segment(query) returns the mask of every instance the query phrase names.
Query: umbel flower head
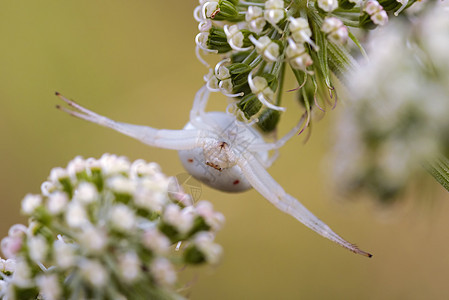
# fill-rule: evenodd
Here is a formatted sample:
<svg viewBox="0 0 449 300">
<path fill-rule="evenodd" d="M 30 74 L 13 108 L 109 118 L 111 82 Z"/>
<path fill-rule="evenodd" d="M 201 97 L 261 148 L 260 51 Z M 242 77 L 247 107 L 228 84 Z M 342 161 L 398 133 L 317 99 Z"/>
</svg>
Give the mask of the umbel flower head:
<svg viewBox="0 0 449 300">
<path fill-rule="evenodd" d="M 428 8 L 426 14 L 418 19 L 398 21 L 371 37 L 371 60 L 350 76 L 347 82 L 349 101 L 338 121 L 335 151 L 335 178 L 340 189 L 345 192 L 364 191 L 383 200 L 393 200 L 407 185 L 410 179 L 416 179 L 426 169 L 422 167 L 443 155 L 447 157 L 449 153 L 449 65 L 447 57 L 449 50 L 449 7 L 443 7 L 443 2 L 437 1 L 441 3 L 433 9 Z"/>
<path fill-rule="evenodd" d="M 224 223 L 223 214 L 214 211 L 210 202 L 201 201 L 193 205 L 190 198 L 174 181 L 162 174 L 158 165 L 140 160 L 130 163 L 126 158 L 105 154 L 99 159 L 77 157 L 64 168 L 56 168 L 52 170 L 48 180 L 41 185 L 42 194 L 28 195 L 22 200 L 22 211 L 30 217 L 28 226 L 18 224 L 11 227 L 8 235 L 0 242 L 5 259 L 0 260 L 0 298 L 5 299 L 177 299 L 182 297 L 173 291 L 178 287 L 176 268 L 187 265 L 216 264 L 219 260 L 222 250 L 221 246 L 213 242 L 215 235 Z"/>
<path fill-rule="evenodd" d="M 258 0 L 250 1 L 228 0 L 200 0 L 194 12 L 195 19 L 199 22 L 199 32 L 196 38 L 198 59 L 209 68 L 209 73 L 204 77 L 208 90 L 220 92 L 231 99 L 230 110 L 235 112 L 244 120 L 256 121 L 262 131 L 269 132 L 275 129 L 281 114 L 286 109 L 281 102 L 285 71 L 289 68 L 297 80 L 297 100 L 306 109 L 307 121 L 304 127 L 309 125 L 311 110 L 314 106 L 323 111 L 326 104 L 335 105 L 337 97 L 331 77 L 332 73 L 341 76 L 356 65 L 346 46 L 349 37 L 360 48 L 359 43 L 348 27 L 371 29 L 387 23 L 389 12 L 397 14 L 412 4 L 416 0 L 286 0 Z M 222 58 L 212 69 L 209 65 L 202 57 L 204 53 L 219 54 Z"/>
</svg>

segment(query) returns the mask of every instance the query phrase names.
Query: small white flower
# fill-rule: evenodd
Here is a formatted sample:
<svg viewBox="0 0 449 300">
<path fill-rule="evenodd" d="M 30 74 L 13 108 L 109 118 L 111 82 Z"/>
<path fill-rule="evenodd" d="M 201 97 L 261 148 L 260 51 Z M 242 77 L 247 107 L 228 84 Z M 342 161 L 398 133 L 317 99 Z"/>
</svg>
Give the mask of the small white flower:
<svg viewBox="0 0 449 300">
<path fill-rule="evenodd" d="M 32 274 L 27 263 L 24 259 L 20 259 L 16 261 L 16 264 L 15 269 L 12 278 L 12 283 L 17 286 L 23 288 L 31 287 L 33 283 L 31 279 Z"/>
<path fill-rule="evenodd" d="M 220 90 L 226 95 L 228 94 L 228 95 L 232 94 L 234 87 L 234 86 L 232 83 L 232 79 L 228 79 L 220 81 L 219 86 Z M 231 97 L 233 96 L 228 96 Z"/>
<path fill-rule="evenodd" d="M 208 46 L 209 33 L 208 31 L 206 32 L 201 32 L 196 35 L 195 40 L 196 45 L 201 49 L 207 52 L 214 53 L 218 53 L 218 51 L 217 50 L 209 49 Z"/>
<path fill-rule="evenodd" d="M 226 66 L 223 65 L 223 63 L 230 61 L 226 59 L 227 60 L 222 61 L 216 65 L 215 70 L 215 77 L 219 80 L 225 80 L 230 78 L 231 76 L 229 70 Z"/>
<path fill-rule="evenodd" d="M 388 16 L 384 9 L 383 8 L 379 3 L 378 1 L 374 0 L 368 0 L 365 5 L 364 10 L 370 17 L 374 24 L 379 25 L 385 25 L 388 21 Z"/>
<path fill-rule="evenodd" d="M 47 196 L 49 196 L 51 193 L 55 191 L 56 187 L 53 183 L 49 181 L 46 181 L 41 184 L 41 189 L 42 195 Z"/>
<path fill-rule="evenodd" d="M 105 175 L 110 175 L 115 174 L 126 173 L 128 172 L 130 167 L 130 163 L 126 157 L 108 154 L 104 154 L 100 159 L 101 168 Z"/>
<path fill-rule="evenodd" d="M 300 44 L 305 43 L 305 42 L 309 44 L 318 52 L 318 48 L 315 44 L 311 39 L 312 33 L 311 29 L 310 29 L 308 21 L 304 18 L 300 17 L 301 18 L 296 18 L 290 17 L 289 20 L 290 22 L 289 27 L 291 34 L 291 36 L 295 42 Z"/>
<path fill-rule="evenodd" d="M 22 210 L 25 214 L 30 215 L 35 211 L 35 209 L 42 205 L 42 197 L 39 195 L 28 194 L 25 197 L 22 201 L 21 206 L 22 206 Z"/>
<path fill-rule="evenodd" d="M 244 37 L 243 33 L 239 30 L 238 25 L 234 25 L 230 26 L 226 25 L 223 28 L 227 38 L 227 40 L 232 49 L 238 51 L 244 51 L 250 49 L 249 47 L 247 48 L 241 48 L 243 47 L 243 43 Z"/>
<path fill-rule="evenodd" d="M 269 24 L 275 25 L 281 21 L 284 17 L 285 13 L 284 8 L 284 1 L 282 0 L 269 0 L 265 2 L 265 6 L 264 17 Z"/>
<path fill-rule="evenodd" d="M 318 0 L 318 6 L 323 10 L 327 12 L 330 12 L 338 8 L 338 1 L 336 0 Z"/>
<path fill-rule="evenodd" d="M 377 13 L 371 16 L 370 18 L 373 22 L 373 23 L 377 25 L 384 26 L 388 21 L 388 16 L 385 10 L 382 10 Z"/>
<path fill-rule="evenodd" d="M 210 226 L 213 231 L 217 231 L 220 230 L 223 225 L 225 220 L 224 216 L 220 213 L 213 210 L 213 206 L 210 202 L 206 201 L 199 201 L 196 206 L 196 210 L 198 214 L 199 215 L 204 218 L 205 222 Z"/>
<path fill-rule="evenodd" d="M 40 291 L 40 295 L 46 300 L 55 300 L 60 299 L 62 291 L 61 287 L 59 283 L 59 280 L 56 274 L 48 274 L 46 275 L 39 275 L 36 279 L 37 286 L 38 286 Z"/>
<path fill-rule="evenodd" d="M 8 231 L 8 236 L 13 237 L 22 237 L 28 230 L 28 229 L 25 225 L 21 224 L 13 224 Z"/>
<path fill-rule="evenodd" d="M 67 170 L 68 173 L 71 178 L 76 178 L 76 176 L 77 174 L 86 170 L 87 164 L 86 160 L 85 160 L 80 156 L 78 156 L 68 163 Z"/>
<path fill-rule="evenodd" d="M 5 272 L 13 273 L 15 269 L 16 265 L 16 260 L 14 259 L 5 259 L 7 260 L 1 259 L 0 266 L 0 272 L 2 272 L 7 273 Z"/>
<path fill-rule="evenodd" d="M 219 10 L 219 5 L 218 1 L 211 0 L 204 3 L 202 7 L 203 17 L 206 18 L 210 18 L 214 16 Z"/>
<path fill-rule="evenodd" d="M 40 262 L 44 261 L 47 255 L 49 249 L 47 241 L 43 236 L 39 235 L 37 236 L 33 236 L 29 238 L 28 238 L 27 242 L 29 255 L 30 255 L 30 258 L 36 262 Z"/>
<path fill-rule="evenodd" d="M 134 202 L 138 207 L 143 208 L 151 212 L 161 213 L 163 207 L 168 200 L 167 193 L 145 189 L 146 188 L 138 188 L 134 196 Z"/>
<path fill-rule="evenodd" d="M 268 84 L 267 80 L 263 77 L 259 76 L 252 78 L 250 85 L 250 86 L 252 93 L 256 94 L 261 94 L 267 99 L 273 99 L 274 95 L 274 93 L 268 85 Z"/>
<path fill-rule="evenodd" d="M 135 252 L 128 252 L 118 257 L 118 260 L 119 264 L 119 268 L 121 275 L 125 280 L 126 281 L 131 282 L 136 280 L 140 274 L 141 267 L 141 263 L 138 256 L 137 256 Z"/>
<path fill-rule="evenodd" d="M 152 263 L 150 267 L 150 270 L 153 276 L 158 283 L 162 285 L 169 286 L 173 285 L 176 281 L 177 279 L 177 275 L 171 262 L 165 258 L 159 257 L 158 256 Z"/>
<path fill-rule="evenodd" d="M 86 280 L 92 285 L 97 288 L 101 288 L 105 286 L 108 281 L 108 274 L 106 270 L 101 263 L 95 260 L 83 259 L 79 265 L 81 273 L 85 280 Z"/>
<path fill-rule="evenodd" d="M 344 44 L 347 42 L 348 36 L 348 31 L 346 27 L 340 19 L 333 17 L 329 17 L 324 20 L 321 30 L 326 34 L 329 39 L 335 43 L 340 44 Z"/>
<path fill-rule="evenodd" d="M 66 210 L 65 217 L 67 223 L 70 227 L 77 228 L 90 223 L 88 219 L 86 211 L 84 207 L 80 202 L 76 201 L 71 201 L 68 205 Z"/>
<path fill-rule="evenodd" d="M 170 182 L 170 179 L 163 174 L 161 173 L 155 173 L 151 178 L 147 178 L 143 179 L 140 183 L 143 187 L 150 190 L 163 192 L 166 193 Z"/>
<path fill-rule="evenodd" d="M 146 163 L 144 160 L 140 159 L 135 161 L 131 164 L 130 174 L 130 178 L 134 179 L 137 178 L 144 176 L 152 176 L 156 174 L 161 172 L 161 170 L 160 166 L 156 163 L 152 162 L 153 163 Z"/>
<path fill-rule="evenodd" d="M 54 183 L 57 183 L 62 179 L 70 177 L 66 169 L 59 167 L 55 167 L 57 168 L 53 168 L 50 172 L 50 176 L 49 177 L 50 181 Z"/>
<path fill-rule="evenodd" d="M 28 228 L 21 224 L 15 224 L 9 229 L 8 236 L 2 239 L 1 244 L 1 248 L 3 255 L 7 258 L 14 258 L 17 254 L 22 248 L 23 240 L 24 236 L 27 234 Z"/>
<path fill-rule="evenodd" d="M 152 228 L 145 230 L 145 231 L 142 237 L 142 244 L 147 248 L 153 251 L 157 254 L 159 255 L 167 253 L 171 244 L 170 240 L 156 228 Z"/>
<path fill-rule="evenodd" d="M 46 203 L 46 207 L 49 212 L 53 215 L 57 215 L 63 212 L 66 208 L 68 204 L 69 200 L 67 194 L 63 192 L 57 191 L 55 192 L 50 194 Z"/>
<path fill-rule="evenodd" d="M 7 258 L 14 258 L 19 251 L 21 250 L 22 246 L 23 243 L 22 238 L 18 237 L 12 238 L 14 237 L 6 237 L 1 240 L 1 248 L 3 255 Z"/>
<path fill-rule="evenodd" d="M 209 72 L 203 77 L 206 82 L 206 86 L 209 91 L 214 92 L 218 92 L 220 91 L 219 86 L 219 81 L 214 72 L 212 69 L 209 69 Z"/>
<path fill-rule="evenodd" d="M 93 226 L 87 226 L 83 228 L 83 231 L 78 235 L 78 240 L 82 248 L 94 252 L 101 252 L 105 247 L 107 243 L 107 238 L 106 233 L 102 230 Z"/>
<path fill-rule="evenodd" d="M 211 29 L 213 24 L 211 20 L 209 20 L 211 19 L 201 20 L 198 26 L 199 31 L 202 32 L 209 32 L 210 28 Z"/>
<path fill-rule="evenodd" d="M 249 29 L 254 32 L 258 34 L 261 33 L 266 24 L 266 21 L 263 15 L 263 9 L 259 7 L 255 6 L 249 6 L 247 12 L 245 16 L 245 19 L 248 24 Z"/>
<path fill-rule="evenodd" d="M 307 53 L 305 48 L 302 44 L 298 44 L 294 42 L 291 40 L 289 40 L 289 44 L 286 50 L 286 57 L 291 66 L 295 69 L 299 70 L 306 71 L 307 67 L 308 67 L 313 64 L 313 61 L 309 54 Z"/>
<path fill-rule="evenodd" d="M 251 41 L 256 47 L 257 53 L 261 54 L 267 62 L 274 62 L 278 60 L 280 53 L 279 45 L 271 40 L 269 37 L 265 36 L 260 37 L 258 40 L 251 35 L 250 34 L 249 38 Z"/>
<path fill-rule="evenodd" d="M 248 83 L 251 90 L 257 97 L 262 104 L 271 109 L 280 111 L 284 111 L 287 110 L 283 107 L 278 106 L 271 103 L 273 101 L 274 95 L 274 91 L 268 86 L 268 82 L 267 81 L 264 77 L 258 76 L 254 78 L 252 76 L 252 71 L 248 76 Z"/>
<path fill-rule="evenodd" d="M 364 10 L 367 14 L 372 15 L 378 12 L 382 9 L 382 6 L 377 2 L 379 1 L 373 0 L 368 0 L 365 5 Z"/>
<path fill-rule="evenodd" d="M 75 265 L 76 261 L 76 257 L 75 250 L 74 246 L 71 245 L 59 240 L 56 240 L 53 245 L 54 255 L 56 263 L 56 265 L 63 269 L 67 269 Z"/>
<path fill-rule="evenodd" d="M 194 243 L 196 247 L 205 257 L 207 262 L 214 264 L 218 263 L 222 254 L 223 251 L 221 246 L 213 242 L 214 237 L 211 233 L 207 232 L 200 232 L 194 236 Z"/>
<path fill-rule="evenodd" d="M 190 231 L 193 225 L 194 219 L 194 215 L 191 210 L 187 208 L 182 209 L 178 205 L 174 204 L 169 204 L 166 208 L 163 215 L 163 220 L 174 227 L 182 234 L 184 234 Z"/>
<path fill-rule="evenodd" d="M 135 192 L 136 188 L 136 182 L 130 179 L 126 178 L 122 176 L 115 176 L 113 177 L 108 179 L 107 184 L 108 187 L 114 191 L 118 193 L 126 194 L 131 195 Z"/>
<path fill-rule="evenodd" d="M 101 170 L 102 165 L 101 164 L 100 160 L 93 158 L 90 158 L 86 159 L 86 164 L 88 169 L 91 170 Z"/>
<path fill-rule="evenodd" d="M 91 203 L 97 200 L 98 194 L 98 193 L 97 189 L 95 185 L 89 182 L 81 182 L 76 189 L 74 193 L 74 199 L 78 200 L 80 203 L 87 204 Z"/>
<path fill-rule="evenodd" d="M 136 224 L 136 218 L 134 212 L 127 206 L 123 204 L 117 204 L 112 207 L 109 214 L 109 221 L 113 227 L 120 231 L 130 231 L 134 229 Z"/>
</svg>

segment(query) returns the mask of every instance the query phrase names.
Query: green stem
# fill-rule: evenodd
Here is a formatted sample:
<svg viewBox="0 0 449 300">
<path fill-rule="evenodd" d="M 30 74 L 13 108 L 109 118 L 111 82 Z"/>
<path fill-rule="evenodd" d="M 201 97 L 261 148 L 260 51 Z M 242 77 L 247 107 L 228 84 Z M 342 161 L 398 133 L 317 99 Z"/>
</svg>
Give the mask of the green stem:
<svg viewBox="0 0 449 300">
<path fill-rule="evenodd" d="M 282 63 L 281 65 L 279 79 L 279 83 L 278 90 L 275 103 L 277 106 L 281 106 L 282 94 L 284 81 L 285 73 L 285 63 Z"/>
<path fill-rule="evenodd" d="M 257 53 L 256 49 L 253 49 L 250 53 L 242 62 L 243 63 L 249 65 L 254 61 L 257 57 Z"/>
<path fill-rule="evenodd" d="M 368 56 L 365 50 L 361 44 L 358 40 L 352 33 L 349 29 L 348 31 L 348 34 L 351 40 L 356 44 L 364 58 L 368 59 Z"/>
<path fill-rule="evenodd" d="M 263 59 L 264 58 L 260 55 L 259 55 L 248 65 L 252 68 L 250 69 L 254 69 Z"/>
<path fill-rule="evenodd" d="M 449 160 L 445 157 L 441 156 L 441 157 L 433 161 L 428 163 L 425 167 L 430 174 L 447 190 L 449 191 Z"/>
</svg>

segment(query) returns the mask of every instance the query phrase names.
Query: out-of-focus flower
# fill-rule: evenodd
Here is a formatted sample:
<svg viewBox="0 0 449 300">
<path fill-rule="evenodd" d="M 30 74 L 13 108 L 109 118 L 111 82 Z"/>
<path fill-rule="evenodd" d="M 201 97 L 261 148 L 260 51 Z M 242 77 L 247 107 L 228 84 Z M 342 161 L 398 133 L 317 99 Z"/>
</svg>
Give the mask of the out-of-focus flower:
<svg viewBox="0 0 449 300">
<path fill-rule="evenodd" d="M 180 187 L 169 184 L 171 180 L 161 173 L 158 165 L 140 160 L 132 163 L 123 157 L 105 154 L 98 160 L 78 157 L 69 163 L 67 168 L 54 168 L 49 178 L 42 186 L 42 195 L 27 195 L 23 200 L 22 209 L 30 218 L 29 226 L 13 225 L 1 243 L 2 252 L 8 259 L 0 259 L 0 297 L 11 299 L 57 299 L 73 297 L 87 299 L 169 299 L 182 297 L 174 291 L 177 280 L 176 266 L 183 266 L 187 264 L 216 264 L 221 253 L 221 247 L 213 242 L 216 232 L 223 226 L 224 216 L 214 211 L 210 202 L 200 201 L 197 208 L 177 200 L 189 198 Z M 202 251 L 205 258 L 201 261 L 191 261 L 180 254 L 195 246 Z M 207 233 L 209 241 L 200 243 L 197 237 Z M 172 245 L 179 242 L 186 246 L 175 249 Z"/>
<path fill-rule="evenodd" d="M 415 178 L 423 170 L 422 165 L 433 160 L 440 154 L 449 154 L 449 99 L 449 64 L 447 58 L 449 51 L 449 11 L 438 4 L 435 9 L 429 9 L 425 16 L 412 22 L 394 22 L 374 36 L 371 41 L 370 61 L 350 76 L 347 82 L 349 89 L 349 103 L 341 115 L 338 124 L 335 150 L 335 178 L 340 189 L 347 192 L 363 190 L 385 200 L 392 199 L 405 188 L 410 179 Z"/>
</svg>

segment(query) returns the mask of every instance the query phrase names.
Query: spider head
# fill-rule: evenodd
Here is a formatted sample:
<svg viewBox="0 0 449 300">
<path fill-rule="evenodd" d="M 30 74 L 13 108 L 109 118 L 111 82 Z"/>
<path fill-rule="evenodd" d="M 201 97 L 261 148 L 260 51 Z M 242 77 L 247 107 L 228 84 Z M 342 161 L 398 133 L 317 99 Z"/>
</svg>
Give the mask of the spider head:
<svg viewBox="0 0 449 300">
<path fill-rule="evenodd" d="M 236 165 L 236 161 L 235 156 L 232 150 L 226 142 L 212 139 L 206 141 L 204 147 L 203 152 L 206 165 L 215 169 L 221 172 L 226 169 L 230 168 Z"/>
<path fill-rule="evenodd" d="M 194 177 L 198 180 L 216 189 L 228 192 L 242 192 L 251 188 L 251 186 L 236 163 L 239 156 L 246 151 L 251 143 L 258 142 L 263 142 L 263 138 L 259 132 L 253 128 L 242 123 L 236 121 L 236 117 L 222 112 L 207 112 L 203 117 L 187 124 L 183 129 L 197 129 L 201 126 L 206 134 L 203 139 L 202 146 L 191 150 L 185 150 L 179 151 L 179 155 L 184 168 Z M 261 154 L 262 157 L 267 157 L 268 155 Z"/>
</svg>

